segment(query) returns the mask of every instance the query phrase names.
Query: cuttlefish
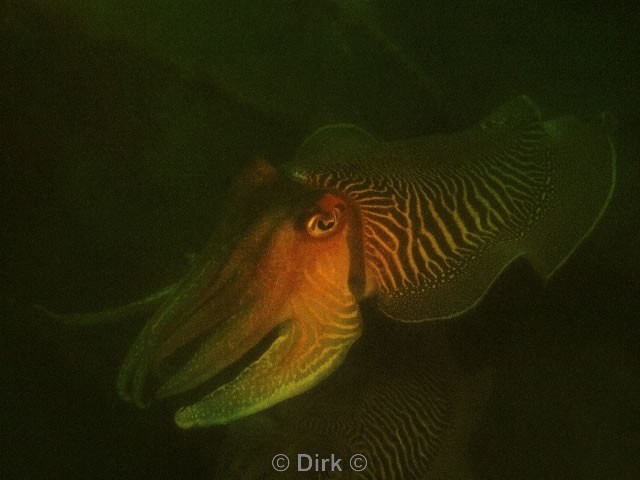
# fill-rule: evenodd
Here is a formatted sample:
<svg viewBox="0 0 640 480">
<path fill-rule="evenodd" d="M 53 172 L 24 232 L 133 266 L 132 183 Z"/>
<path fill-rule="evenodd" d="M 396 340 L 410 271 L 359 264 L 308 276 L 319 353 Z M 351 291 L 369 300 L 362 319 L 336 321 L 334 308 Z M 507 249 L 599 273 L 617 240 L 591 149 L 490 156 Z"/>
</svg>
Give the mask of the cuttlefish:
<svg viewBox="0 0 640 480">
<path fill-rule="evenodd" d="M 308 452 L 321 458 L 342 458 L 338 468 L 327 466 L 320 472 L 307 472 L 304 478 L 323 479 L 353 479 L 418 480 L 435 479 L 460 480 L 473 478 L 474 459 L 468 455 L 471 437 L 484 413 L 484 407 L 491 390 L 491 368 L 484 366 L 483 356 L 473 355 L 473 369 L 461 368 L 454 352 L 467 344 L 449 337 L 451 323 L 446 322 L 390 328 L 386 318 L 369 311 L 367 315 L 367 331 L 338 370 L 318 388 L 259 413 L 234 422 L 224 428 L 222 437 L 213 439 L 202 447 L 204 462 L 212 467 L 210 478 L 230 480 L 279 480 L 284 474 L 274 469 L 272 461 L 275 453 L 287 456 L 291 463 L 287 473 L 297 470 L 298 454 Z M 355 452 L 362 463 L 349 465 Z"/>
<path fill-rule="evenodd" d="M 359 302 L 371 297 L 385 315 L 400 322 L 421 322 L 458 316 L 476 306 L 500 274 L 518 259 L 525 259 L 544 280 L 561 266 L 598 222 L 611 198 L 615 182 L 615 155 L 608 114 L 586 122 L 570 116 L 544 120 L 533 100 L 522 95 L 502 105 L 467 131 L 384 143 L 353 124 L 324 126 L 305 140 L 292 161 L 277 168 L 265 161 L 256 161 L 242 173 L 230 191 L 227 213 L 191 272 L 175 286 L 162 292 L 163 302 L 133 343 L 120 371 L 117 386 L 120 397 L 143 407 L 153 397 L 160 399 L 211 388 L 175 413 L 176 424 L 183 428 L 225 424 L 263 410 L 313 388 L 338 368 L 363 331 Z"/>
</svg>

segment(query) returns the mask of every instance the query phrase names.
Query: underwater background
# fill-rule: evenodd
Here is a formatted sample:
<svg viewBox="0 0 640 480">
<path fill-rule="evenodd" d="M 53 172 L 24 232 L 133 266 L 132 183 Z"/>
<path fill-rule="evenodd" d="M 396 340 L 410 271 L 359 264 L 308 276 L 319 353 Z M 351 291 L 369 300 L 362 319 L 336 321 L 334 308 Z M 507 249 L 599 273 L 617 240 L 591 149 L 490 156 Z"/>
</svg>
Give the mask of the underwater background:
<svg viewBox="0 0 640 480">
<path fill-rule="evenodd" d="M 161 403 L 141 411 L 119 400 L 114 384 L 121 361 L 145 318 L 92 328 L 65 327 L 37 313 L 32 306 L 40 303 L 55 311 L 95 311 L 145 296 L 178 279 L 189 268 L 188 256 L 201 249 L 221 215 L 228 184 L 242 166 L 259 155 L 277 164 L 289 160 L 303 138 L 321 124 L 353 121 L 386 140 L 466 128 L 508 97 L 521 93 L 532 96 L 549 116 L 571 113 L 588 116 L 607 110 L 617 117 L 618 179 L 614 197 L 600 224 L 544 289 L 526 269 L 515 269 L 497 284 L 480 308 L 449 326 L 454 358 L 467 371 L 489 364 L 493 370 L 491 391 L 479 410 L 467 451 L 470 468 L 476 479 L 537 478 L 640 479 L 640 225 L 640 75 L 639 8 L 634 2 L 432 1 L 161 1 L 136 4 L 115 0 L 5 0 L 0 5 L 0 196 L 3 214 L 0 257 L 1 358 L 0 478 L 231 478 L 215 455 L 216 449 L 250 462 L 262 462 L 248 442 L 227 443 L 221 430 L 181 431 L 172 422 L 174 406 Z M 370 364 L 385 365 L 400 350 L 420 353 L 419 345 L 406 346 L 401 328 L 367 308 L 363 317 L 370 334 L 353 356 L 358 373 L 376 379 L 379 373 L 362 366 L 370 343 L 379 355 Z M 292 402 L 291 412 L 314 400 L 313 391 Z M 426 351 L 410 361 L 429 363 L 434 352 Z"/>
</svg>

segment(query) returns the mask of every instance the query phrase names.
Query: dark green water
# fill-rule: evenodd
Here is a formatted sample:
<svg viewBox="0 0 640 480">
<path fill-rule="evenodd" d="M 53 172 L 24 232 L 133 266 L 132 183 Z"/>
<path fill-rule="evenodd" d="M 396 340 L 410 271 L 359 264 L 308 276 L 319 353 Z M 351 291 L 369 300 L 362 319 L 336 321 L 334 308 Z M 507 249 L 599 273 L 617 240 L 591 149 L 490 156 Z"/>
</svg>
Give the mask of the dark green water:
<svg viewBox="0 0 640 480">
<path fill-rule="evenodd" d="M 608 8 L 602 1 L 563 6 L 552 2 L 271 2 L 259 8 L 251 2 L 163 2 L 128 10 L 122 2 L 95 2 L 105 8 L 78 7 L 82 2 L 45 0 L 7 1 L 0 3 L 0 198 L 4 212 L 0 256 L 1 358 L 0 478 L 206 478 L 211 468 L 202 450 L 221 441 L 219 432 L 182 432 L 172 425 L 172 407 L 163 404 L 140 412 L 119 400 L 113 387 L 121 360 L 144 320 L 90 329 L 64 328 L 36 315 L 30 306 L 37 302 L 59 311 L 91 311 L 140 297 L 177 279 L 187 268 L 185 254 L 199 250 L 218 220 L 226 186 L 240 167 L 256 155 L 278 162 L 288 160 L 304 135 L 325 122 L 349 121 L 361 124 L 381 138 L 390 139 L 466 127 L 506 97 L 522 91 L 534 97 L 549 114 L 611 111 L 618 117 L 619 177 L 614 199 L 599 226 L 543 291 L 526 272 L 515 272 L 492 293 L 480 311 L 456 322 L 450 331 L 456 359 L 469 370 L 487 362 L 494 367 L 493 388 L 469 447 L 469 462 L 477 479 L 640 479 L 640 295 L 640 197 L 636 191 L 640 173 L 640 44 L 637 40 L 638 9 L 632 1 Z M 372 317 L 371 338 L 390 336 L 394 342 L 404 334 Z"/>
</svg>

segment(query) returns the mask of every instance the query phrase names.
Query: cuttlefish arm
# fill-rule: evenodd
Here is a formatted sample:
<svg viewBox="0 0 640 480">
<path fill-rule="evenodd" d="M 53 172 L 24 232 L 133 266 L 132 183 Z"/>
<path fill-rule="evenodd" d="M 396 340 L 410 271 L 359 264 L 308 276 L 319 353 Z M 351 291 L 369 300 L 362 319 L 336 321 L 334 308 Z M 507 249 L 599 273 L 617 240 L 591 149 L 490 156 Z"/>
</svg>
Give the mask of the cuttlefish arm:
<svg viewBox="0 0 640 480">
<path fill-rule="evenodd" d="M 118 389 L 122 397 L 142 406 L 151 392 L 158 399 L 178 395 L 200 387 L 228 371 L 228 367 L 243 367 L 236 377 L 212 390 L 195 403 L 178 411 L 175 421 L 183 428 L 225 423 L 261 410 L 312 387 L 336 369 L 362 331 L 358 302 L 363 283 L 361 253 L 353 239 L 358 237 L 358 221 L 348 201 L 336 195 L 311 189 L 285 179 L 271 167 L 260 163 L 251 168 L 255 174 L 264 178 L 253 185 L 251 195 L 237 194 L 241 204 L 229 209 L 230 221 L 220 226 L 225 235 L 214 235 L 214 246 L 223 237 L 229 239 L 228 248 L 211 248 L 212 256 L 203 255 L 204 262 L 197 266 L 145 327 L 130 350 L 119 375 Z M 255 355 L 256 348 L 262 351 L 254 362 L 246 363 L 248 354 Z"/>
<path fill-rule="evenodd" d="M 242 371 L 237 377 L 206 396 L 196 403 L 177 412 L 176 423 L 183 428 L 210 424 L 214 418 L 216 423 L 225 423 L 261 410 L 308 389 L 322 380 L 340 365 L 351 346 L 361 335 L 361 320 L 358 304 L 349 286 L 351 254 L 348 248 L 348 226 L 318 245 L 305 245 L 305 233 L 297 232 L 293 224 L 286 222 L 273 234 L 259 269 L 271 279 L 262 279 L 261 289 L 267 287 L 269 298 L 258 310 L 254 310 L 238 323 L 246 332 L 248 324 L 265 323 L 265 308 L 273 318 L 286 318 L 279 326 L 278 335 L 270 346 L 257 360 Z M 202 362 L 211 352 L 221 348 L 217 341 L 193 356 L 179 374 L 169 379 L 159 390 L 160 395 L 165 396 L 188 388 L 194 375 L 204 367 L 205 376 L 210 374 L 212 362 Z M 343 204 L 338 198 L 327 195 L 320 200 L 324 209 L 331 210 L 333 204 Z M 279 301 L 283 301 L 282 306 L 275 306 Z"/>
<path fill-rule="evenodd" d="M 351 346 L 361 335 L 361 322 L 358 306 L 350 292 L 334 288 L 326 281 L 335 278 L 335 271 L 325 277 L 319 272 L 304 273 L 309 284 L 303 293 L 291 300 L 291 320 L 283 325 L 280 333 L 271 346 L 258 360 L 241 372 L 239 376 L 192 405 L 179 410 L 175 417 L 176 423 L 183 428 L 210 423 L 213 417 L 220 424 L 257 412 L 308 389 L 328 376 L 344 359 Z"/>
<path fill-rule="evenodd" d="M 616 155 L 609 131 L 610 119 L 606 114 L 590 122 L 583 122 L 572 116 L 543 121 L 539 110 L 530 98 L 521 96 L 495 110 L 474 127 L 464 132 L 389 143 L 377 142 L 357 127 L 340 125 L 321 129 L 303 143 L 295 161 L 286 168 L 290 177 L 312 187 L 338 191 L 353 201 L 360 214 L 367 279 L 381 309 L 389 316 L 404 321 L 418 321 L 456 316 L 474 306 L 484 295 L 495 279 L 517 258 L 525 257 L 545 280 L 558 269 L 596 225 L 609 202 L 614 188 Z"/>
</svg>

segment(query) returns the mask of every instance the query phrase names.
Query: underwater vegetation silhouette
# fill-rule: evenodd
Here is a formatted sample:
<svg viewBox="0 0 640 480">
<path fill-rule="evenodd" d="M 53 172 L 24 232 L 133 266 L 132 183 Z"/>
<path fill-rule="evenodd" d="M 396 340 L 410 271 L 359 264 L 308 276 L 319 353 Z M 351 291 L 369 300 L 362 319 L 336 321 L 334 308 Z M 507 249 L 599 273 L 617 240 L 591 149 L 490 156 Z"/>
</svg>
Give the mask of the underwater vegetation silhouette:
<svg viewBox="0 0 640 480">
<path fill-rule="evenodd" d="M 98 0 L 89 3 L 78 0 L 28 0 L 27 4 L 53 21 L 71 24 L 99 43 L 116 41 L 164 61 L 179 70 L 184 77 L 214 85 L 240 105 L 247 105 L 273 117 L 304 124 L 310 120 L 317 125 L 334 121 L 355 121 L 365 111 L 370 118 L 390 119 L 408 115 L 410 111 L 423 118 L 442 120 L 445 99 L 437 81 L 416 58 L 382 28 L 380 8 L 372 2 L 333 0 L 306 2 L 283 0 L 256 3 L 250 0 L 223 1 L 191 0 L 177 4 L 157 2 L 139 2 L 134 6 L 123 0 Z M 379 93 L 393 88 L 393 98 L 386 98 Z"/>
</svg>

